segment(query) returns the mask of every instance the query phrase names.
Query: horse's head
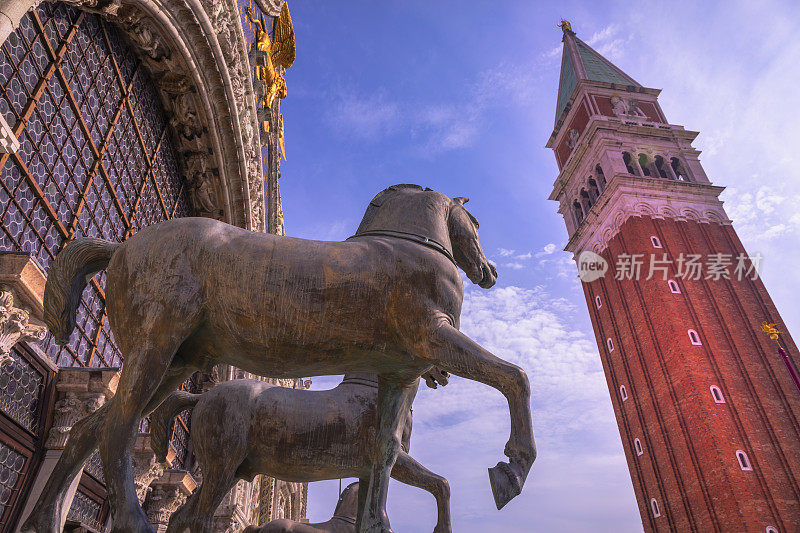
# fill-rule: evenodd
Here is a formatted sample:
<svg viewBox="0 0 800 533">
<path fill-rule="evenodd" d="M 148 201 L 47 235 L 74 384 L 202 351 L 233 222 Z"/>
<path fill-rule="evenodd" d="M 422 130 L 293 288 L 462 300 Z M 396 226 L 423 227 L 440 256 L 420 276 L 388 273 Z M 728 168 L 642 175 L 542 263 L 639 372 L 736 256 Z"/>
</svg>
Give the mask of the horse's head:
<svg viewBox="0 0 800 533">
<path fill-rule="evenodd" d="M 479 223 L 473 215 L 467 211 L 464 205 L 470 199 L 462 197 L 458 197 L 451 200 L 448 221 L 449 234 L 454 258 L 456 263 L 466 274 L 471 281 L 483 288 L 490 288 L 495 284 L 497 277 L 496 268 L 488 261 L 480 244 L 478 236 Z"/>
<path fill-rule="evenodd" d="M 356 519 L 358 511 L 358 500 L 359 482 L 356 481 L 347 486 L 342 492 L 337 503 L 334 513 L 334 516 L 344 517 Z"/>
<path fill-rule="evenodd" d="M 385 189 L 373 198 L 360 224 L 355 236 L 370 235 L 385 235 L 415 240 L 435 249 L 444 250 L 445 255 L 451 255 L 457 266 L 463 270 L 471 281 L 484 288 L 493 287 L 497 277 L 496 269 L 487 260 L 478 239 L 478 221 L 464 208 L 467 198 L 450 198 L 431 189 L 409 184 L 399 184 Z"/>
</svg>

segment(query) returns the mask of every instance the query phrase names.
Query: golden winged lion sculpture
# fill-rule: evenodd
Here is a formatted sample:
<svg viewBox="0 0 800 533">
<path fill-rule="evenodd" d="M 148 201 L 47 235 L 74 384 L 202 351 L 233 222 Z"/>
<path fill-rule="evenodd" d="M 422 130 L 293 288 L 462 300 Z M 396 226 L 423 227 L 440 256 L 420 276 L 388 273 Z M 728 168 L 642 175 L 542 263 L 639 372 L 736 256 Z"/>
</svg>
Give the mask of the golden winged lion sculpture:
<svg viewBox="0 0 800 533">
<path fill-rule="evenodd" d="M 254 16 L 251 6 L 246 8 L 249 19 L 258 27 L 255 46 L 257 51 L 266 53 L 266 65 L 256 65 L 255 78 L 266 82 L 267 87 L 264 103 L 265 107 L 271 107 L 275 97 L 282 99 L 286 97 L 287 93 L 286 83 L 282 73 L 277 67 L 289 68 L 295 60 L 295 37 L 288 6 L 285 2 L 282 7 L 274 29 L 273 39 L 271 40 L 263 20 Z"/>
</svg>

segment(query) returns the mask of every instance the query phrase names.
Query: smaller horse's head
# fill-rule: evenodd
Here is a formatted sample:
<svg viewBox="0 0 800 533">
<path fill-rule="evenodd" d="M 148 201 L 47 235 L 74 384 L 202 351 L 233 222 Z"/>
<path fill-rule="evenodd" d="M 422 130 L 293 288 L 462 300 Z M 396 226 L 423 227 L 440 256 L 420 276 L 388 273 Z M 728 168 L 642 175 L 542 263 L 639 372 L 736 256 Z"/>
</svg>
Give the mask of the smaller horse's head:
<svg viewBox="0 0 800 533">
<path fill-rule="evenodd" d="M 497 277 L 496 268 L 487 259 L 479 241 L 478 234 L 479 223 L 475 217 L 467 211 L 464 205 L 470 199 L 462 197 L 457 197 L 451 200 L 448 221 L 448 229 L 454 258 L 456 263 L 466 274 L 470 281 L 487 290 L 495 284 Z"/>
<path fill-rule="evenodd" d="M 355 519 L 358 512 L 358 506 L 359 482 L 357 481 L 347 486 L 342 492 L 337 503 L 334 513 L 334 516 L 351 518 Z"/>
</svg>

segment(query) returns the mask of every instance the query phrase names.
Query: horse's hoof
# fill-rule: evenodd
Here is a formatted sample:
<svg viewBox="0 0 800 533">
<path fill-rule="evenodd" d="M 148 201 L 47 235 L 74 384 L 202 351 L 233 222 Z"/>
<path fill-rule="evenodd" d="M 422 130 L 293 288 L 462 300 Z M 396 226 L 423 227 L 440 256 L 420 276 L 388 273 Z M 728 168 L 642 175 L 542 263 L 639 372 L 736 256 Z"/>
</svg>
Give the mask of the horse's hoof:
<svg viewBox="0 0 800 533">
<path fill-rule="evenodd" d="M 521 493 L 522 485 L 520 478 L 515 474 L 510 466 L 504 462 L 499 462 L 495 467 L 488 470 L 491 487 L 495 502 L 498 510 L 502 509 L 509 501 Z"/>
</svg>

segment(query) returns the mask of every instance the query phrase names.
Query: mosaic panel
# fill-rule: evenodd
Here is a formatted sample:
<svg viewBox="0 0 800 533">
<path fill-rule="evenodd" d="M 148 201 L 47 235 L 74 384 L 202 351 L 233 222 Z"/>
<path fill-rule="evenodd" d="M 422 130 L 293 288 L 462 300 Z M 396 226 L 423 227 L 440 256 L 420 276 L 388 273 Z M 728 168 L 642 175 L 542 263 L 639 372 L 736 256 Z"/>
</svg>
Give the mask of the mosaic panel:
<svg viewBox="0 0 800 533">
<path fill-rule="evenodd" d="M 0 410 L 31 433 L 37 434 L 39 430 L 38 418 L 39 398 L 43 383 L 43 376 L 18 353 L 16 349 L 12 348 L 10 355 L 14 361 L 4 365 L 0 369 Z"/>
<path fill-rule="evenodd" d="M 24 16 L 19 27 L 0 48 L 0 109 L 22 144 L 18 154 L 0 156 L 0 250 L 28 252 L 46 272 L 56 254 L 68 239 L 85 235 L 121 241 L 148 225 L 175 217 L 188 216 L 190 211 L 156 87 L 120 31 L 97 16 L 63 4 L 46 2 Z M 49 356 L 60 366 L 121 367 L 122 357 L 114 342 L 104 310 L 104 277 L 98 275 L 83 295 L 78 312 L 78 325 L 67 347 L 56 346 L 48 336 L 43 346 Z"/>
<path fill-rule="evenodd" d="M 7 506 L 18 489 L 26 459 L 23 455 L 17 452 L 3 443 L 0 443 L 0 517 L 5 511 Z"/>
<path fill-rule="evenodd" d="M 101 512 L 101 504 L 88 496 L 79 490 L 75 494 L 72 504 L 67 515 L 67 519 L 81 522 L 91 527 L 96 530 L 101 531 L 102 527 L 98 520 Z"/>
</svg>

